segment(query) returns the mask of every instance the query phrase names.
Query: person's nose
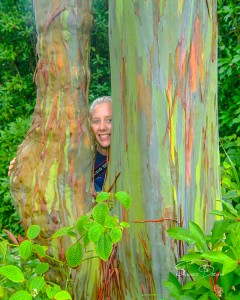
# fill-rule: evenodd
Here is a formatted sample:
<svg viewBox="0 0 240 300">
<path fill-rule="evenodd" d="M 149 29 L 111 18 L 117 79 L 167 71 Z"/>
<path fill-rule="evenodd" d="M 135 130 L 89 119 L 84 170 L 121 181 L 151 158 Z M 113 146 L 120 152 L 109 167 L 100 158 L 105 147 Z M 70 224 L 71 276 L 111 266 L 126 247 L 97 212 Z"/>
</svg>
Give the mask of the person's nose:
<svg viewBox="0 0 240 300">
<path fill-rule="evenodd" d="M 106 124 L 103 120 L 102 122 L 101 120 L 99 129 L 102 131 L 106 130 Z"/>
</svg>

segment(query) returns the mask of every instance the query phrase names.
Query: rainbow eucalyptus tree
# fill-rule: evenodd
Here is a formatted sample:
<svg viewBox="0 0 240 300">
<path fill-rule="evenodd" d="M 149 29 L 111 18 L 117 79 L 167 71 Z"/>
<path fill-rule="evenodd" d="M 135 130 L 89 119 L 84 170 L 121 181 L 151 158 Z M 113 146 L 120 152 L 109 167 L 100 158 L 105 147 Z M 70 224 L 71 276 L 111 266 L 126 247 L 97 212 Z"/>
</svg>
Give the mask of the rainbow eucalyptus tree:
<svg viewBox="0 0 240 300">
<path fill-rule="evenodd" d="M 106 189 L 129 191 L 132 198 L 132 207 L 128 213 L 117 208 L 115 212 L 131 224 L 130 230 L 126 233 L 109 261 L 100 268 L 97 259 L 82 264 L 79 272 L 73 275 L 75 299 L 135 299 L 150 294 L 154 299 L 167 295 L 162 285 L 169 271 L 173 271 L 177 258 L 184 250 L 182 244 L 177 244 L 167 236 L 166 229 L 175 225 L 186 226 L 191 219 L 206 229 L 211 222 L 207 213 L 212 209 L 219 192 L 216 78 L 217 71 L 216 48 L 217 41 L 216 1 L 179 0 L 167 1 L 109 0 L 110 18 L 110 45 L 112 77 L 112 93 L 114 104 L 113 136 Z M 51 233 L 60 226 L 73 224 L 78 216 L 90 209 L 91 187 L 92 143 L 88 126 L 89 44 L 92 20 L 91 11 L 92 1 L 56 1 L 43 0 L 35 2 L 39 60 L 35 76 L 38 89 L 38 97 L 32 125 L 18 152 L 17 166 L 12 176 L 12 191 L 24 225 L 39 224 L 43 230 L 42 237 L 47 243 Z M 65 245 L 58 243 L 59 252 Z"/>
<path fill-rule="evenodd" d="M 31 126 L 24 140 L 18 149 L 16 166 L 11 178 L 11 192 L 25 228 L 32 224 L 37 224 L 41 226 L 41 242 L 49 246 L 54 251 L 60 255 L 68 244 L 60 241 L 56 244 L 48 239 L 58 227 L 73 225 L 78 217 L 90 209 L 91 201 L 91 174 L 93 157 L 94 153 L 92 139 L 89 129 L 88 114 L 88 97 L 90 77 L 89 62 L 90 39 L 93 22 L 92 11 L 92 0 L 70 1 L 36 0 L 34 4 L 38 39 L 37 50 L 39 58 L 35 74 L 35 79 L 37 87 L 37 100 Z M 79 288 L 78 281 L 88 283 L 83 287 L 90 298 L 94 290 L 89 279 L 91 272 L 91 262 L 84 264 L 80 270 L 81 274 L 73 274 L 75 299 L 81 299 L 78 295 Z M 59 275 L 54 274 L 54 280 L 62 283 L 66 280 Z M 90 291 L 86 288 L 90 285 Z"/>
<path fill-rule="evenodd" d="M 101 291 L 105 288 L 105 298 L 107 294 L 107 289 L 111 289 L 112 299 L 139 299 L 145 295 L 153 295 L 152 300 L 166 295 L 163 285 L 169 271 L 174 272 L 177 257 L 184 251 L 183 245 L 174 243 L 165 232 L 171 226 L 187 226 L 191 219 L 207 230 L 211 222 L 208 212 L 213 208 L 219 195 L 219 169 L 217 114 L 217 36 L 216 1 L 181 0 L 167 1 L 162 0 L 150 1 L 127 0 L 129 1 L 109 1 L 110 17 L 110 51 L 112 79 L 112 94 L 114 102 L 112 143 L 108 181 L 109 186 L 120 173 L 115 185 L 116 190 L 124 190 L 129 192 L 132 198 L 132 205 L 128 213 L 117 211 L 132 226 L 119 246 L 115 266 L 108 265 L 109 270 L 113 270 L 103 284 Z M 110 276 L 112 280 L 112 286 L 108 286 Z"/>
</svg>

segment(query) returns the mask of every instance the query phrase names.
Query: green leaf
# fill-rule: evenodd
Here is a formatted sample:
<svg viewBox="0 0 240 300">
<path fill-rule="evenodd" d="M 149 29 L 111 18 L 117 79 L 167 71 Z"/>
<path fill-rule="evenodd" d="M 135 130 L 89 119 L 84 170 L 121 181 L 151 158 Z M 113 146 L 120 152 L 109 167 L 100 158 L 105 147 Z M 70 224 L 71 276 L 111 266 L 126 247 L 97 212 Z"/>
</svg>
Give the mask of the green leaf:
<svg viewBox="0 0 240 300">
<path fill-rule="evenodd" d="M 70 267 L 74 268 L 78 266 L 79 266 L 82 261 L 82 245 L 78 242 L 69 247 L 68 251 L 67 249 L 66 257 L 67 261 L 70 266 Z"/>
<path fill-rule="evenodd" d="M 19 247 L 19 253 L 21 257 L 25 260 L 31 256 L 32 252 L 33 245 L 31 241 L 27 240 L 26 240 L 22 242 Z"/>
<path fill-rule="evenodd" d="M 212 244 L 213 244 L 223 237 L 223 235 L 228 227 L 231 223 L 231 221 L 229 220 L 218 220 L 220 221 L 215 221 L 212 230 Z"/>
<path fill-rule="evenodd" d="M 130 207 L 131 203 L 131 199 L 128 193 L 121 191 L 120 191 L 115 194 L 115 198 L 119 200 L 123 206 L 127 209 Z"/>
<path fill-rule="evenodd" d="M 103 225 L 105 221 L 105 217 L 109 214 L 109 210 L 108 206 L 104 203 L 99 203 L 101 204 L 98 204 L 94 207 L 93 211 L 93 215 L 94 221 L 95 221 L 100 224 Z"/>
<path fill-rule="evenodd" d="M 181 256 L 180 262 L 193 262 L 194 264 L 194 261 L 197 261 L 202 259 L 202 257 L 201 253 L 188 253 L 190 254 L 185 254 L 182 258 Z"/>
<path fill-rule="evenodd" d="M 46 284 L 44 278 L 40 276 L 36 276 L 38 277 L 34 277 L 29 284 L 29 287 L 31 291 L 36 290 L 39 292 L 40 291 L 44 288 Z"/>
<path fill-rule="evenodd" d="M 34 252 L 41 258 L 45 257 L 46 256 L 46 252 L 47 248 L 46 246 L 42 246 L 38 244 L 33 244 L 33 252 Z"/>
<path fill-rule="evenodd" d="M 49 268 L 49 264 L 47 263 L 41 263 L 37 265 L 35 271 L 37 275 L 42 275 L 46 272 L 47 272 Z"/>
<path fill-rule="evenodd" d="M 107 261 L 112 251 L 113 246 L 110 237 L 107 233 L 104 233 L 101 237 L 95 244 L 95 246 L 96 252 L 101 259 L 105 261 Z"/>
<path fill-rule="evenodd" d="M 40 226 L 36 225 L 31 225 L 28 229 L 26 233 L 26 234 L 29 240 L 30 239 L 34 239 L 39 235 L 40 231 L 41 231 Z"/>
<path fill-rule="evenodd" d="M 98 194 L 96 198 L 96 202 L 102 202 L 110 199 L 111 198 L 111 194 L 107 192 L 102 192 L 98 193 Z"/>
<path fill-rule="evenodd" d="M 182 227 L 173 227 L 169 229 L 168 228 L 167 232 L 171 238 L 178 240 L 182 240 L 188 242 L 186 243 L 194 244 L 196 241 L 191 232 L 188 230 Z"/>
<path fill-rule="evenodd" d="M 90 228 L 88 232 L 88 234 L 89 240 L 94 242 L 98 241 L 101 236 L 104 232 L 105 230 L 103 226 L 101 224 L 95 223 L 95 225 Z"/>
<path fill-rule="evenodd" d="M 231 272 L 236 269 L 238 265 L 238 261 L 235 261 L 225 254 L 219 251 L 210 251 L 202 253 L 202 257 L 203 257 L 209 261 L 211 262 L 215 262 L 223 264 L 222 274 L 225 275 L 230 272 Z"/>
<path fill-rule="evenodd" d="M 11 300 L 32 300 L 32 296 L 28 293 L 25 291 L 19 291 L 15 293 L 8 299 Z"/>
<path fill-rule="evenodd" d="M 122 230 L 118 228 L 113 228 L 110 232 L 110 237 L 113 243 L 115 244 L 121 240 L 122 238 Z"/>
<path fill-rule="evenodd" d="M 54 283 L 53 287 L 49 285 L 47 285 L 46 289 L 46 293 L 48 297 L 48 298 L 53 299 L 54 299 L 54 296 L 61 290 L 60 286 L 59 286 L 55 284 Z"/>
<path fill-rule="evenodd" d="M 66 226 L 68 227 L 63 227 L 56 231 L 52 236 L 53 239 L 58 237 L 65 236 L 76 236 L 76 232 L 75 234 L 72 230 L 75 228 L 71 226 Z"/>
<path fill-rule="evenodd" d="M 221 275 L 219 278 L 220 284 L 222 286 L 224 294 L 227 295 L 229 292 L 232 286 L 234 286 L 233 277 L 234 279 L 234 273 L 232 272 L 225 275 Z"/>
<path fill-rule="evenodd" d="M 169 290 L 171 296 L 172 296 L 177 299 L 179 299 L 180 295 L 182 294 L 181 291 L 181 286 L 179 282 L 175 276 L 170 272 L 169 274 L 168 281 L 166 281 L 162 284 Z"/>
<path fill-rule="evenodd" d="M 10 280 L 14 282 L 23 282 L 24 280 L 24 276 L 22 272 L 18 267 L 11 265 L 7 265 L 5 266 L 1 266 L 0 269 L 0 274 L 1 274 Z"/>
<path fill-rule="evenodd" d="M 104 227 L 109 228 L 113 228 L 117 226 L 119 221 L 117 217 L 108 215 L 105 217 L 105 220 Z"/>
<path fill-rule="evenodd" d="M 83 234 L 85 230 L 84 226 L 89 220 L 91 216 L 89 215 L 84 215 L 78 218 L 76 227 L 79 233 L 79 234 Z"/>
<path fill-rule="evenodd" d="M 125 228 L 129 228 L 130 226 L 131 225 L 127 222 L 120 222 L 120 226 L 124 227 Z"/>
<path fill-rule="evenodd" d="M 222 211 L 214 210 L 209 213 L 211 214 L 221 216 L 226 217 L 226 218 L 231 220 L 236 218 L 230 213 L 226 211 Z"/>
<path fill-rule="evenodd" d="M 88 236 L 88 232 L 86 232 L 83 237 L 83 242 L 84 248 L 88 248 L 87 247 L 90 241 Z"/>
<path fill-rule="evenodd" d="M 66 300 L 70 299 L 71 300 L 72 298 L 70 294 L 66 291 L 61 291 L 59 292 L 55 295 L 53 299 L 56 300 Z"/>
<path fill-rule="evenodd" d="M 233 206 L 233 205 L 223 200 L 220 202 L 222 202 L 224 207 L 228 209 L 231 214 L 238 218 L 239 216 L 238 212 Z"/>
<path fill-rule="evenodd" d="M 200 227 L 194 222 L 190 221 L 189 227 L 190 229 L 190 231 L 197 243 L 196 246 L 199 245 L 200 249 L 199 250 L 207 251 L 208 249 L 207 243 L 206 242 L 206 238 Z"/>
</svg>

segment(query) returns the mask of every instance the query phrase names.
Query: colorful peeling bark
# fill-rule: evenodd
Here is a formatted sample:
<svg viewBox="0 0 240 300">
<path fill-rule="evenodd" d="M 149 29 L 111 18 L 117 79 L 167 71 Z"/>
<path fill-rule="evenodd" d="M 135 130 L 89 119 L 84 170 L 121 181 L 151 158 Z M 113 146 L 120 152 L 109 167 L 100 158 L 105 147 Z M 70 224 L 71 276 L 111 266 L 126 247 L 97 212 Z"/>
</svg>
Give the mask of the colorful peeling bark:
<svg viewBox="0 0 240 300">
<path fill-rule="evenodd" d="M 187 226 L 190 220 L 195 220 L 203 229 L 210 230 L 211 218 L 209 214 L 219 196 L 219 168 L 217 110 L 217 40 L 216 1 L 181 0 L 167 1 L 163 0 L 147 1 L 134 0 L 120 1 L 109 1 L 110 13 L 110 47 L 112 71 L 112 93 L 114 104 L 112 142 L 108 183 L 109 187 L 120 171 L 120 175 L 113 189 L 129 191 L 133 202 L 129 213 L 119 212 L 132 226 L 118 247 L 118 285 L 112 286 L 112 299 L 136 299 L 151 294 L 154 300 L 167 295 L 162 283 L 168 276 L 169 271 L 175 272 L 175 261 L 184 250 L 182 244 L 175 244 L 166 233 L 166 229 L 176 225 Z M 144 220 L 156 220 L 144 223 L 136 223 Z"/>
<path fill-rule="evenodd" d="M 31 224 L 39 224 L 41 228 L 41 242 L 47 245 L 60 255 L 69 243 L 59 241 L 55 244 L 49 240 L 52 233 L 60 227 L 75 224 L 78 217 L 89 210 L 92 204 L 91 187 L 91 174 L 94 150 L 93 143 L 89 128 L 88 115 L 88 94 L 90 78 L 89 63 L 90 39 L 93 22 L 92 12 L 92 1 L 87 0 L 75 1 L 36 0 L 34 5 L 38 38 L 37 49 L 39 59 L 36 70 L 35 79 L 37 86 L 37 101 L 31 127 L 18 150 L 16 167 L 11 177 L 11 191 L 22 220 L 23 225 L 27 228 Z M 88 299 L 83 295 L 88 295 L 89 299 L 95 295 L 94 286 L 95 270 L 99 264 L 95 262 L 85 262 L 79 273 L 73 274 L 75 299 Z M 63 283 L 67 281 L 54 273 L 54 281 Z M 88 279 L 94 273 L 92 282 Z M 83 287 L 79 290 L 79 281 Z"/>
</svg>

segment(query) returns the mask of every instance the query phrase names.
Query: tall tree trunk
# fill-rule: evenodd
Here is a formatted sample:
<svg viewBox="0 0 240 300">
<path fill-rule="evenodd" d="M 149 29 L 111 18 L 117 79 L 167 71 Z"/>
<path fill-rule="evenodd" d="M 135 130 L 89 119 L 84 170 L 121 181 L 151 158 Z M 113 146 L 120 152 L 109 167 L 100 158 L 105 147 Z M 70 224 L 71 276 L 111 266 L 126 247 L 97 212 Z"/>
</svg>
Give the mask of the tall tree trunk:
<svg viewBox="0 0 240 300">
<path fill-rule="evenodd" d="M 61 253 L 69 244 L 57 242 L 56 244 L 48 239 L 58 227 L 73 225 L 78 217 L 89 210 L 91 206 L 91 174 L 94 151 L 92 139 L 89 128 L 88 99 L 90 77 L 89 64 L 90 38 L 93 21 L 92 12 L 92 0 L 69 1 L 37 0 L 34 5 L 38 38 L 37 47 L 39 58 L 35 76 L 37 87 L 37 101 L 31 127 L 24 140 L 19 147 L 17 155 L 17 164 L 11 178 L 11 191 L 25 228 L 32 224 L 37 224 L 41 226 L 41 241 L 48 246 L 52 246 L 52 250 L 57 249 L 56 253 Z M 81 294 L 94 295 L 94 284 L 89 279 L 93 271 L 97 268 L 98 264 L 87 261 L 73 276 L 75 299 L 81 299 Z M 66 281 L 55 275 L 54 281 L 61 282 Z"/>
<path fill-rule="evenodd" d="M 187 226 L 191 219 L 207 230 L 212 223 L 209 214 L 219 196 L 219 168 L 217 110 L 217 34 L 216 1 L 182 0 L 167 1 L 163 0 L 149 1 L 132 0 L 124 1 L 109 1 L 110 11 L 110 52 L 112 71 L 112 94 L 114 102 L 112 141 L 108 182 L 109 187 L 119 172 L 120 174 L 114 189 L 128 191 L 132 198 L 132 205 L 128 213 L 117 211 L 132 225 L 118 248 L 118 272 L 114 273 L 120 281 L 120 287 L 117 283 L 112 289 L 112 299 L 139 299 L 144 294 L 154 294 L 153 299 L 167 296 L 163 283 L 170 271 L 175 272 L 175 262 L 184 249 L 182 244 L 177 245 L 166 235 L 166 229 L 173 226 Z M 138 224 L 138 220 L 156 220 L 148 223 Z M 105 281 L 105 296 L 109 286 Z"/>
</svg>

